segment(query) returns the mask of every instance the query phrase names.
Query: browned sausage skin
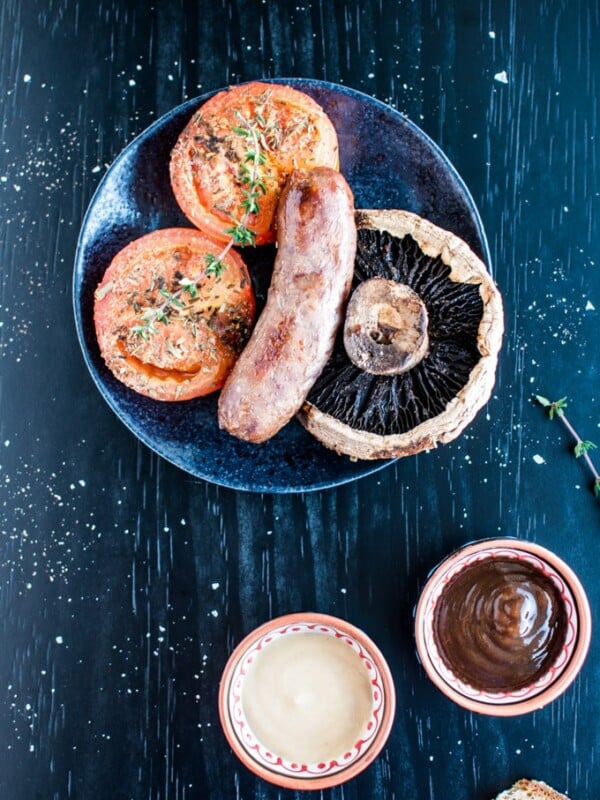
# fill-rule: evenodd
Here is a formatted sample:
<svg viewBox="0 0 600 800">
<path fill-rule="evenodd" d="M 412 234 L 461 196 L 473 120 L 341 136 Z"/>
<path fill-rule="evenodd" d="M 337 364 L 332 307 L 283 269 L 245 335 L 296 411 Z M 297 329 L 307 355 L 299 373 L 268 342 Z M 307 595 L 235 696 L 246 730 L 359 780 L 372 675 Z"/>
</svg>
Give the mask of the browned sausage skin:
<svg viewBox="0 0 600 800">
<path fill-rule="evenodd" d="M 219 400 L 219 426 L 234 436 L 258 444 L 275 435 L 299 409 L 331 354 L 353 275 L 356 241 L 353 195 L 341 173 L 326 167 L 319 167 L 312 170 L 295 170 L 288 180 L 280 198 L 277 220 L 277 254 L 266 304 L 247 345 L 238 359 L 221 393 Z"/>
</svg>

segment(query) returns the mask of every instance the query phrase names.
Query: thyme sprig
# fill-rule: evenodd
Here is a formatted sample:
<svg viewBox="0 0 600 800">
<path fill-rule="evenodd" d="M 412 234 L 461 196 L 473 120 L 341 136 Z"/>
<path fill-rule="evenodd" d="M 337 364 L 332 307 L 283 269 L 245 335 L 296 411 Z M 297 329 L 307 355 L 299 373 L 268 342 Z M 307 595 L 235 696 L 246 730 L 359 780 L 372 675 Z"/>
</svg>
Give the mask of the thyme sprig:
<svg viewBox="0 0 600 800">
<path fill-rule="evenodd" d="M 250 217 L 260 212 L 259 200 L 267 191 L 261 170 L 266 162 L 266 156 L 262 148 L 267 146 L 265 140 L 266 121 L 258 109 L 251 121 L 236 109 L 235 114 L 239 124 L 232 127 L 233 133 L 246 140 L 248 147 L 240 164 L 237 178 L 242 186 L 242 200 L 240 206 L 243 213 L 239 219 L 232 218 L 233 225 L 224 231 L 230 238 L 218 255 L 206 253 L 204 270 L 192 278 L 184 277 L 178 280 L 179 288 L 172 292 L 162 288 L 158 291 L 165 298 L 159 306 L 145 309 L 140 315 L 140 323 L 131 327 L 131 332 L 146 340 L 157 331 L 156 323 L 168 324 L 172 308 L 184 309 L 186 304 L 181 300 L 185 292 L 193 301 L 198 295 L 198 285 L 204 276 L 220 277 L 225 267 L 224 260 L 233 246 L 255 246 L 256 233 L 248 226 Z"/>
<path fill-rule="evenodd" d="M 536 395 L 535 398 L 540 405 L 546 408 L 550 419 L 558 418 L 568 431 L 575 441 L 573 452 L 576 458 L 582 458 L 592 474 L 594 479 L 593 490 L 596 498 L 600 498 L 600 475 L 593 462 L 590 455 L 590 451 L 597 449 L 597 445 L 589 440 L 584 440 L 578 433 L 568 419 L 564 410 L 568 405 L 566 396 L 556 401 L 552 401 L 540 395 Z"/>
</svg>

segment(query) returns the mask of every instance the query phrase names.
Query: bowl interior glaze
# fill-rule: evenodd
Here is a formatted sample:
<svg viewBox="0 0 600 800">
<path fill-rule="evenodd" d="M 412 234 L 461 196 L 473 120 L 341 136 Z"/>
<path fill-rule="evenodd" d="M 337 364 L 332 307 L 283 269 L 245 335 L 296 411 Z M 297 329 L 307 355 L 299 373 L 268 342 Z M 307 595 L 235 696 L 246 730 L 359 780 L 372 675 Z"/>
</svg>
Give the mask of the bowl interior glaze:
<svg viewBox="0 0 600 800">
<path fill-rule="evenodd" d="M 249 634 L 233 652 L 224 670 L 219 695 L 219 712 L 224 732 L 234 752 L 251 771 L 270 782 L 286 788 L 314 790 L 328 788 L 347 781 L 366 768 L 377 756 L 388 738 L 395 710 L 395 692 L 390 671 L 380 651 L 364 633 L 343 620 L 326 615 L 306 613 L 289 615 L 272 620 Z M 361 735 L 346 749 L 334 757 L 320 758 L 308 762 L 281 755 L 275 748 L 265 746 L 255 734 L 244 708 L 243 695 L 248 676 L 257 659 L 270 648 L 292 637 L 301 637 L 308 634 L 334 638 L 352 651 L 359 669 L 363 671 L 368 680 L 370 695 L 370 711 L 362 726 Z"/>
<path fill-rule="evenodd" d="M 587 654 L 591 635 L 591 612 L 585 591 L 570 567 L 550 551 L 533 543 L 504 538 L 477 542 L 467 545 L 452 554 L 433 570 L 422 592 L 415 613 L 415 634 L 418 657 L 431 681 L 448 697 L 465 708 L 484 714 L 499 716 L 517 716 L 541 708 L 561 695 L 577 676 Z M 433 625 L 435 606 L 444 588 L 461 570 L 472 564 L 493 558 L 509 558 L 523 561 L 537 569 L 552 581 L 563 604 L 567 625 L 564 643 L 558 656 L 546 672 L 530 685 L 514 691 L 493 692 L 476 689 L 453 674 L 438 652 L 433 631 Z"/>
</svg>

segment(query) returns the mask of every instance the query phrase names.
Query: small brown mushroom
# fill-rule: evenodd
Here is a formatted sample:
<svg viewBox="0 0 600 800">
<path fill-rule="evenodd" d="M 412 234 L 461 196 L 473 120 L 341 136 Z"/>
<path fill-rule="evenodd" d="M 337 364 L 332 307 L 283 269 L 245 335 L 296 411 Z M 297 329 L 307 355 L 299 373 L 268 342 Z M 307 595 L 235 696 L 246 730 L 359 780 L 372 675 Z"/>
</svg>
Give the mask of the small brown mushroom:
<svg viewBox="0 0 600 800">
<path fill-rule="evenodd" d="M 414 291 L 407 286 L 382 277 L 375 277 L 360 283 L 353 292 L 347 307 L 344 328 L 344 345 L 349 358 L 357 367 L 371 373 L 381 375 L 399 374 L 413 368 L 428 352 L 428 338 L 427 331 L 428 317 L 425 305 Z"/>
<path fill-rule="evenodd" d="M 461 239 L 412 213 L 398 210 L 357 211 L 358 243 L 353 294 L 349 304 L 344 334 L 340 334 L 332 356 L 313 387 L 299 415 L 300 422 L 327 447 L 359 459 L 395 458 L 414 454 L 456 438 L 488 400 L 494 384 L 497 359 L 503 335 L 503 312 L 501 296 L 484 264 Z"/>
</svg>

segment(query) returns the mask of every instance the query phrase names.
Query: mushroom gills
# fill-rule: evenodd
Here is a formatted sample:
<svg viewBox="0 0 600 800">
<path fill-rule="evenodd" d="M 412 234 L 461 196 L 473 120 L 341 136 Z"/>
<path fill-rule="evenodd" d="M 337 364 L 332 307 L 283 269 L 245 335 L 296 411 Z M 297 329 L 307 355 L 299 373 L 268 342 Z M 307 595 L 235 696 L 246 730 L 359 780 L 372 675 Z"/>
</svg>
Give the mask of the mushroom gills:
<svg viewBox="0 0 600 800">
<path fill-rule="evenodd" d="M 479 327 L 484 311 L 478 283 L 458 282 L 450 278 L 451 268 L 438 256 L 427 256 L 410 233 L 399 239 L 387 231 L 371 228 L 359 228 L 357 254 L 355 266 L 355 287 L 376 278 L 407 286 L 421 300 L 428 318 L 425 353 L 404 371 L 397 374 L 376 374 L 355 365 L 346 352 L 343 335 L 338 335 L 333 355 L 306 399 L 322 412 L 357 430 L 385 436 L 405 433 L 442 413 L 467 383 L 473 369 L 481 357 L 477 344 Z"/>
</svg>

